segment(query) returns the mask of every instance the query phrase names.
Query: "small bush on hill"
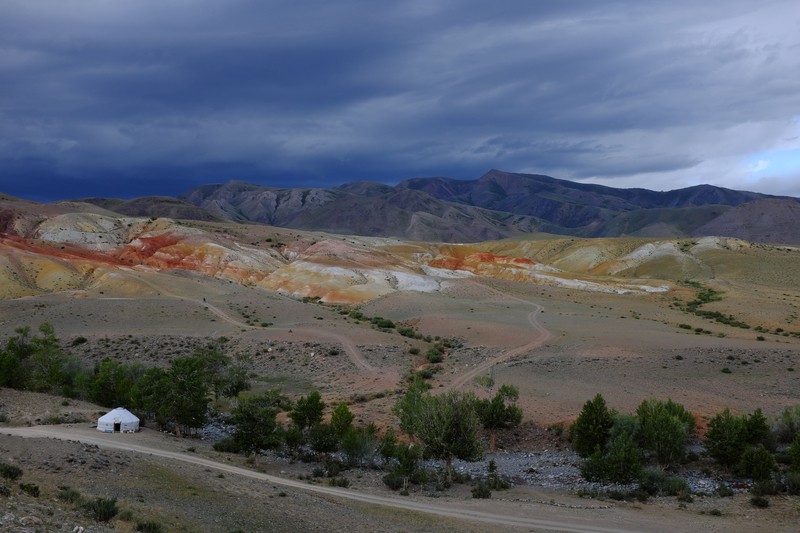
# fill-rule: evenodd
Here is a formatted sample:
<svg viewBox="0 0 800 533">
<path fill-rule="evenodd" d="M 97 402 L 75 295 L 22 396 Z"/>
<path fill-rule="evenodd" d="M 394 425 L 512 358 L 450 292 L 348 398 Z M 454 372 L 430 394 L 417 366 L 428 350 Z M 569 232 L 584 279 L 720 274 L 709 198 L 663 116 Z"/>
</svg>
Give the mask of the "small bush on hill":
<svg viewBox="0 0 800 533">
<path fill-rule="evenodd" d="M 14 481 L 18 479 L 22 476 L 22 470 L 18 467 L 14 465 L 4 464 L 6 463 L 0 463 L 0 476 L 4 478 L 9 480 Z"/>
<path fill-rule="evenodd" d="M 103 498 L 99 497 L 86 503 L 84 507 L 91 517 L 92 516 L 96 521 L 103 522 L 108 522 L 118 514 L 119 510 L 116 498 Z"/>
</svg>

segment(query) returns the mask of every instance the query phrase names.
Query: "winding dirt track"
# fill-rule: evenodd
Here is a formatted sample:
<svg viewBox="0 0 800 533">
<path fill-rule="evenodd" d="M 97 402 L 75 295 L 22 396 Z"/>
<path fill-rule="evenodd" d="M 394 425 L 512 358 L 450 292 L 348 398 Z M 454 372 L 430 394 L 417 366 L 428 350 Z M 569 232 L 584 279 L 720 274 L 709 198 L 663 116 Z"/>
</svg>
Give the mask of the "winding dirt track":
<svg viewBox="0 0 800 533">
<path fill-rule="evenodd" d="M 364 493 L 344 489 L 314 485 L 257 472 L 193 455 L 173 452 L 131 442 L 136 437 L 123 441 L 101 433 L 96 436 L 82 434 L 60 426 L 35 426 L 33 427 L 0 427 L 0 432 L 11 435 L 27 438 L 50 438 L 71 441 L 76 441 L 101 447 L 145 454 L 183 462 L 236 475 L 243 476 L 295 489 L 354 501 L 435 515 L 446 518 L 454 518 L 481 523 L 551 531 L 565 531 L 583 533 L 624 533 L 631 531 L 612 526 L 604 526 L 597 524 L 597 520 L 587 517 L 587 522 L 566 522 L 557 517 L 551 519 L 496 514 L 477 510 L 451 502 L 445 506 L 421 502 L 406 498 L 402 499 Z M 547 515 L 548 509 L 544 508 L 538 511 Z"/>
<path fill-rule="evenodd" d="M 359 371 L 375 373 L 379 370 L 370 364 L 355 344 L 346 336 L 316 328 L 302 327 L 294 328 L 270 328 L 271 331 L 290 331 L 314 338 L 318 338 L 324 341 L 331 341 L 341 344 L 344 351 Z M 204 307 L 216 316 L 226 322 L 239 328 L 251 330 L 261 330 L 262 328 L 252 326 L 230 315 L 222 309 L 207 301 L 177 294 L 139 275 L 131 273 L 136 279 L 158 292 L 174 298 L 194 303 Z"/>
<path fill-rule="evenodd" d="M 477 365 L 459 376 L 453 381 L 440 390 L 447 391 L 460 388 L 473 380 L 477 376 L 485 373 L 492 367 L 498 364 L 503 363 L 519 355 L 522 355 L 542 346 L 547 341 L 552 338 L 552 334 L 539 323 L 537 318 L 543 309 L 541 305 L 537 304 L 512 296 L 504 294 L 505 297 L 516 300 L 534 307 L 534 310 L 529 313 L 527 318 L 534 331 L 534 337 L 530 342 L 518 347 L 507 350 L 496 357 L 490 358 Z"/>
</svg>

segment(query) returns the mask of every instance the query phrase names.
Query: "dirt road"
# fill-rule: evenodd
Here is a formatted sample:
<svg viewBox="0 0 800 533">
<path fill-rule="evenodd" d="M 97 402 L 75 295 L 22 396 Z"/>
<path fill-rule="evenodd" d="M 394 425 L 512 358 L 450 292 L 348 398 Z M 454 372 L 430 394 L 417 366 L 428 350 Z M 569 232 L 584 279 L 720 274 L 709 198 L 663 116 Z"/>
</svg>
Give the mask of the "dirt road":
<svg viewBox="0 0 800 533">
<path fill-rule="evenodd" d="M 290 479 L 286 479 L 214 461 L 199 456 L 169 451 L 137 442 L 136 435 L 128 435 L 122 440 L 119 435 L 93 434 L 63 426 L 36 426 L 31 427 L 1 427 L 0 432 L 26 438 L 49 438 L 81 442 L 109 449 L 114 449 L 151 455 L 192 464 L 231 474 L 243 476 L 295 489 L 354 501 L 435 515 L 445 518 L 455 518 L 493 525 L 548 531 L 566 531 L 584 533 L 623 533 L 629 531 L 643 530 L 643 523 L 635 524 L 633 529 L 622 529 L 613 524 L 603 525 L 594 517 L 584 516 L 584 520 L 566 521 L 560 516 L 546 516 L 555 512 L 545 507 L 536 508 L 537 518 L 524 515 L 531 512 L 531 507 L 520 508 L 517 516 L 508 513 L 496 514 L 470 508 L 469 502 L 448 502 L 446 506 L 418 501 L 410 498 L 401 499 L 353 491 L 345 489 L 313 485 Z"/>
<path fill-rule="evenodd" d="M 452 382 L 444 386 L 441 390 L 446 391 L 460 388 L 469 383 L 478 376 L 485 373 L 495 365 L 506 362 L 515 357 L 529 352 L 539 347 L 552 338 L 552 334 L 538 322 L 538 315 L 542 312 L 543 308 L 541 305 L 513 296 L 503 293 L 503 297 L 516 300 L 534 308 L 527 316 L 529 322 L 533 330 L 534 335 L 531 341 L 521 346 L 504 351 L 497 356 L 487 359 L 459 376 Z"/>
<path fill-rule="evenodd" d="M 379 372 L 376 368 L 370 364 L 352 340 L 345 336 L 318 328 L 299 327 L 289 328 L 273 328 L 269 331 L 291 331 L 302 335 L 306 338 L 318 339 L 322 341 L 339 343 L 344 351 L 359 371 L 371 373 Z M 140 275 L 131 273 L 131 276 L 161 294 L 178 299 L 191 302 L 203 307 L 222 320 L 241 329 L 252 330 L 260 330 L 264 328 L 250 325 L 204 299 L 194 298 L 177 294 L 164 287 L 157 284 L 150 280 L 145 278 Z"/>
</svg>

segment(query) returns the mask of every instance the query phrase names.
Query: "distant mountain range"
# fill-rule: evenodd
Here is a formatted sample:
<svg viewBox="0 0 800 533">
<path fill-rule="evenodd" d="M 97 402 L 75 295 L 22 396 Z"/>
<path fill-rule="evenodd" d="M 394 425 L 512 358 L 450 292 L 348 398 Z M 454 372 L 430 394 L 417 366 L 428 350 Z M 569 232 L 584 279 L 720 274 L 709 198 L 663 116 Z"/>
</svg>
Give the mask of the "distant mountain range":
<svg viewBox="0 0 800 533">
<path fill-rule="evenodd" d="M 395 237 L 422 241 L 473 242 L 505 238 L 528 233 L 539 232 L 586 237 L 674 237 L 714 235 L 777 243 L 800 243 L 800 200 L 704 185 L 664 192 L 641 189 L 623 189 L 573 182 L 550 177 L 492 170 L 476 180 L 459 180 L 439 177 L 410 179 L 393 186 L 368 182 L 351 183 L 335 188 L 275 188 L 234 181 L 223 184 L 197 187 L 176 198 L 152 197 L 129 200 L 89 199 L 84 201 L 127 215 L 253 222 L 291 228 L 357 235 Z"/>
</svg>

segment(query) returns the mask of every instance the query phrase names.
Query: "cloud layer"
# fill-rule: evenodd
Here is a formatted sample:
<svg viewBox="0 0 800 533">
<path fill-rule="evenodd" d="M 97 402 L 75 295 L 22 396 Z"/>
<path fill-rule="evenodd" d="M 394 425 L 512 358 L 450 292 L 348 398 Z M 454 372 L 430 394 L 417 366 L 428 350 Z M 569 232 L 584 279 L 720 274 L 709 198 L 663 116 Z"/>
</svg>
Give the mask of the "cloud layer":
<svg viewBox="0 0 800 533">
<path fill-rule="evenodd" d="M 795 2 L 734 0 L 722 4 L 680 0 L 670 2 L 594 1 L 547 2 L 507 1 L 494 5 L 485 2 L 435 0 L 402 2 L 201 0 L 114 2 L 103 0 L 4 1 L 0 10 L 0 191 L 43 199 L 87 195 L 173 194 L 200 183 L 242 179 L 270 185 L 325 185 L 365 179 L 390 183 L 407 177 L 439 175 L 473 179 L 492 167 L 618 186 L 669 189 L 701 183 L 800 196 L 800 15 Z"/>
</svg>

